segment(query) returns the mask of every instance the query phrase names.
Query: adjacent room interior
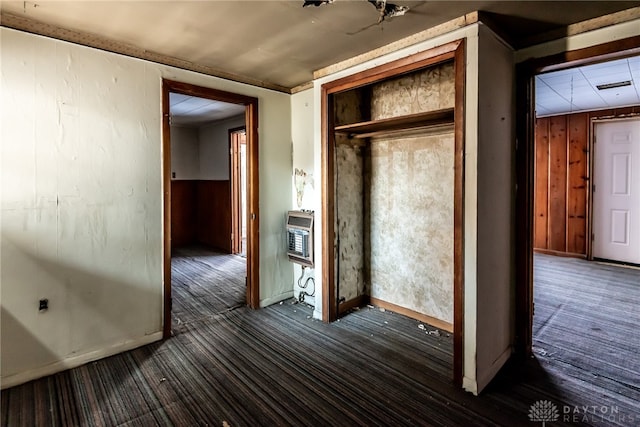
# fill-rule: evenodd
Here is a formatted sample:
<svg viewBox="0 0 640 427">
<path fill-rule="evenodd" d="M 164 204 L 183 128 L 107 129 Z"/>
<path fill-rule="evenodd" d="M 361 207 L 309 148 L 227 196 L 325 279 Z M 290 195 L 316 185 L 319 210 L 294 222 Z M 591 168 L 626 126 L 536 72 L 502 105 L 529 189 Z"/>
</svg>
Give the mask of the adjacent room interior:
<svg viewBox="0 0 640 427">
<path fill-rule="evenodd" d="M 173 333 L 183 325 L 203 319 L 243 305 L 246 301 L 246 133 L 245 106 L 171 92 L 170 96 L 171 178 L 171 254 L 172 324 Z"/>
<path fill-rule="evenodd" d="M 640 292 L 640 175 L 637 165 L 640 159 L 640 88 L 630 83 L 640 81 L 640 56 L 628 56 L 603 62 L 596 59 L 590 64 L 536 75 L 534 235 L 534 282 L 533 351 L 546 372 L 559 381 L 572 382 L 571 377 L 589 381 L 592 392 L 620 394 L 621 398 L 637 385 L 637 373 L 640 369 L 636 355 L 640 346 L 640 340 L 635 332 L 640 328 L 640 313 L 637 309 Z"/>
</svg>

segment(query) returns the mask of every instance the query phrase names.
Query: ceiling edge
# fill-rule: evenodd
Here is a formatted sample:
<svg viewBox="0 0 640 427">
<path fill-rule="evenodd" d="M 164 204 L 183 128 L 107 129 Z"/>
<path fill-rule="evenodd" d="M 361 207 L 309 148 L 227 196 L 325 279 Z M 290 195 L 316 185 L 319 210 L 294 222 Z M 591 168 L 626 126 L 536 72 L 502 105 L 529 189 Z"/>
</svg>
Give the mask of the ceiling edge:
<svg viewBox="0 0 640 427">
<path fill-rule="evenodd" d="M 313 76 L 314 80 L 327 76 L 352 67 L 412 45 L 431 39 L 478 22 L 478 12 L 475 11 L 425 30 L 386 45 L 343 61 L 337 63 L 314 71 Z"/>
<path fill-rule="evenodd" d="M 10 13 L 0 12 L 0 26 L 51 38 L 98 49 L 135 58 L 211 76 L 285 93 L 290 94 L 292 89 L 280 85 L 230 73 L 217 69 L 146 50 L 130 44 L 117 41 L 91 33 L 67 29 Z"/>
<path fill-rule="evenodd" d="M 573 24 L 558 30 L 554 30 L 529 37 L 521 41 L 520 45 L 517 49 L 521 49 L 561 38 L 568 37 L 627 22 L 640 18 L 640 7 L 636 7 L 609 14 L 600 16 Z"/>
<path fill-rule="evenodd" d="M 295 94 L 299 92 L 300 92 L 313 88 L 314 84 L 313 85 L 313 81 L 309 81 L 311 82 L 307 82 L 294 87 L 291 90 L 291 94 Z"/>
</svg>

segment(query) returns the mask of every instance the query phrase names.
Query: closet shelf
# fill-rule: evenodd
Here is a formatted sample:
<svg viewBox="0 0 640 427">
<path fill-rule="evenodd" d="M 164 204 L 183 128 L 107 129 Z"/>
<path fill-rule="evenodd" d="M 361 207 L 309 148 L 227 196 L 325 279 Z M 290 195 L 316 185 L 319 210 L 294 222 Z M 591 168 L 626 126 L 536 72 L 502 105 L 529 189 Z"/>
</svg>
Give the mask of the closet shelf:
<svg viewBox="0 0 640 427">
<path fill-rule="evenodd" d="M 354 138 L 364 138 L 379 135 L 384 133 L 421 128 L 445 124 L 452 124 L 454 121 L 454 108 L 448 108 L 439 110 L 396 117 L 356 123 L 334 127 L 334 132 L 346 134 Z"/>
</svg>

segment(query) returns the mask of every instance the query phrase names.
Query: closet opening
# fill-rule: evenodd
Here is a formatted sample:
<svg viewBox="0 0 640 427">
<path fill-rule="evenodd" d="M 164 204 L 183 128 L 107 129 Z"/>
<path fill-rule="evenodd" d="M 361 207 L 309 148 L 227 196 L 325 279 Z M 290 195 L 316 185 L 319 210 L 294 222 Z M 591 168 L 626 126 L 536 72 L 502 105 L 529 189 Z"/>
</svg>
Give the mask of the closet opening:
<svg viewBox="0 0 640 427">
<path fill-rule="evenodd" d="M 453 336 L 453 377 L 457 385 L 462 384 L 463 278 L 463 185 L 465 59 L 464 40 L 454 42 L 322 85 L 323 241 L 323 321 L 330 322 L 354 308 L 368 304 L 413 318 Z"/>
</svg>

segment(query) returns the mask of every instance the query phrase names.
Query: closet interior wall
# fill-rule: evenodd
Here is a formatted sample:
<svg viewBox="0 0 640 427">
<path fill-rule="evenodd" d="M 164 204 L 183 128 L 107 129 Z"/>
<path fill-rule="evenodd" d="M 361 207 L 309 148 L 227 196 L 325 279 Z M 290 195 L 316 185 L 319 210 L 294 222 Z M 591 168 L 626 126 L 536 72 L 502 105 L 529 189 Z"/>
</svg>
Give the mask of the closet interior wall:
<svg viewBox="0 0 640 427">
<path fill-rule="evenodd" d="M 368 138 L 352 138 L 347 134 L 336 132 L 335 164 L 337 259 L 337 300 L 349 307 L 362 300 L 397 306 L 438 321 L 438 325 L 451 330 L 453 321 L 454 245 L 454 131 L 452 122 L 435 126 L 376 135 Z M 336 126 L 454 108 L 455 101 L 455 83 L 453 61 L 441 64 L 334 95 L 334 120 Z"/>
</svg>

